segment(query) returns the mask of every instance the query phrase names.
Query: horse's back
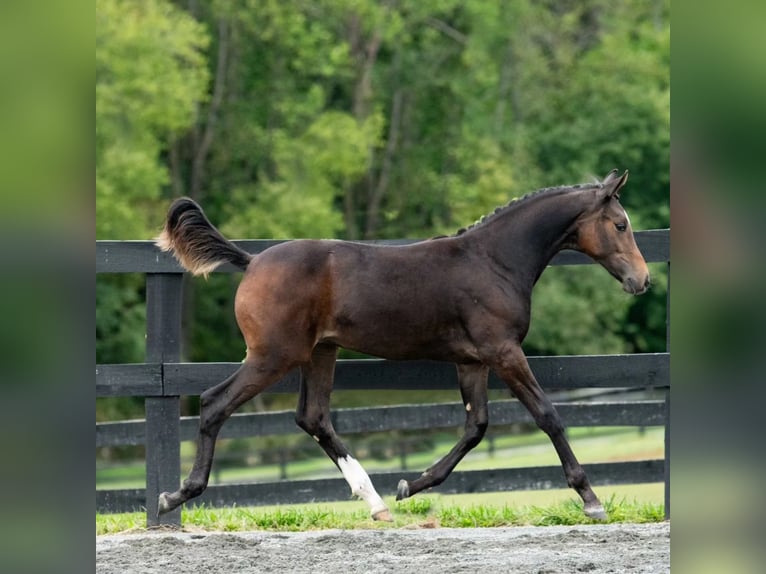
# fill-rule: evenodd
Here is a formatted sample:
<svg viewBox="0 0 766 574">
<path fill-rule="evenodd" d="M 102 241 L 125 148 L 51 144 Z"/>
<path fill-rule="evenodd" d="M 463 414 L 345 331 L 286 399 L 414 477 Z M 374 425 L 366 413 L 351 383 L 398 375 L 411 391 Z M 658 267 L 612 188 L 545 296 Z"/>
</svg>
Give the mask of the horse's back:
<svg viewBox="0 0 766 574">
<path fill-rule="evenodd" d="M 447 244 L 425 242 L 404 246 L 383 246 L 332 240 L 298 240 L 273 247 L 253 259 L 238 290 L 236 308 L 238 320 L 246 338 L 249 332 L 284 340 L 287 332 L 292 343 L 297 340 L 312 347 L 318 342 L 325 341 L 377 355 L 402 358 L 411 353 L 422 356 L 427 347 L 446 351 L 445 342 L 454 338 L 459 327 L 457 298 L 462 292 L 455 284 L 455 255 Z"/>
</svg>

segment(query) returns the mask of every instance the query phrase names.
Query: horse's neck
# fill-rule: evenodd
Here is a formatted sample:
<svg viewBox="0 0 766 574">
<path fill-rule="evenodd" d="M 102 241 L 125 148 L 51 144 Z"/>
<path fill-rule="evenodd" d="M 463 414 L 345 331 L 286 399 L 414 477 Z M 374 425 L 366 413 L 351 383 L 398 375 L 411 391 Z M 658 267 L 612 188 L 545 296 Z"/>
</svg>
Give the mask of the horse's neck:
<svg viewBox="0 0 766 574">
<path fill-rule="evenodd" d="M 482 241 L 486 251 L 493 261 L 513 275 L 515 280 L 528 287 L 530 291 L 550 261 L 565 245 L 572 226 L 581 210 L 576 201 L 566 201 L 570 198 L 556 197 L 542 197 L 498 215 L 494 221 L 476 230 L 476 238 Z"/>
</svg>

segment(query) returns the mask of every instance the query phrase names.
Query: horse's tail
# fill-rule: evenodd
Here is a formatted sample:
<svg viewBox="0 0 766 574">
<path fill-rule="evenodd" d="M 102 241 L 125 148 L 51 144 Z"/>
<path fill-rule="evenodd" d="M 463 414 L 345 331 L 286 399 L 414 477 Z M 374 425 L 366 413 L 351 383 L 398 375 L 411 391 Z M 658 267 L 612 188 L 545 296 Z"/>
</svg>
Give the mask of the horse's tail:
<svg viewBox="0 0 766 574">
<path fill-rule="evenodd" d="M 182 267 L 195 275 L 206 275 L 222 264 L 228 262 L 242 269 L 247 267 L 253 256 L 238 247 L 224 237 L 210 222 L 199 205 L 191 199 L 183 197 L 175 200 L 169 208 L 166 222 L 163 230 L 156 240 L 156 244 L 162 251 L 171 251 Z"/>
</svg>

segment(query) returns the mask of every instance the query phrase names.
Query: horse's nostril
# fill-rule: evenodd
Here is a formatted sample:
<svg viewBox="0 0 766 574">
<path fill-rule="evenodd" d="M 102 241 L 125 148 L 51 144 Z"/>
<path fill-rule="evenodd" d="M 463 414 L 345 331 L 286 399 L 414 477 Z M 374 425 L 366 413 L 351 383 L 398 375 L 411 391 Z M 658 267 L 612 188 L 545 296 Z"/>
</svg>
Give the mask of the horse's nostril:
<svg viewBox="0 0 766 574">
<path fill-rule="evenodd" d="M 651 284 L 651 280 L 650 276 L 645 277 L 644 286 L 646 288 L 649 288 Z"/>
</svg>

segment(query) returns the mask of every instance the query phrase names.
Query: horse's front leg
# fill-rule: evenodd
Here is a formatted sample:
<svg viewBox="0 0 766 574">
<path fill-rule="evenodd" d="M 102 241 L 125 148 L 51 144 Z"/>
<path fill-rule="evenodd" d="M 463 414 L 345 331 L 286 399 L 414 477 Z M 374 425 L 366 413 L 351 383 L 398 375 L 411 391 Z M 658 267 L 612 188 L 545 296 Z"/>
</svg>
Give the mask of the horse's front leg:
<svg viewBox="0 0 766 574">
<path fill-rule="evenodd" d="M 398 485 L 397 494 L 397 501 L 406 498 L 426 489 L 442 483 L 467 453 L 480 443 L 488 425 L 488 411 L 487 388 L 488 368 L 479 362 L 466 365 L 457 365 L 459 386 L 466 411 L 466 420 L 463 435 L 450 452 L 428 469 L 418 478 L 412 481 L 401 480 Z"/>
<path fill-rule="evenodd" d="M 539 428 L 549 436 L 561 461 L 568 485 L 576 491 L 584 502 L 584 512 L 589 518 L 606 521 L 607 517 L 605 510 L 592 489 L 584 470 L 576 458 L 567 440 L 563 423 L 557 411 L 536 380 L 529 366 L 526 358 L 519 344 L 510 342 L 501 351 L 488 358 L 488 364 L 509 387 L 521 403 L 528 409 Z"/>
<path fill-rule="evenodd" d="M 337 348 L 333 345 L 320 344 L 313 351 L 310 363 L 301 367 L 302 377 L 299 401 L 296 413 L 296 424 L 315 439 L 340 470 L 351 488 L 352 494 L 361 498 L 368 504 L 372 518 L 381 521 L 392 521 L 391 513 L 386 505 L 375 489 L 368 475 L 361 465 L 351 454 L 349 450 L 337 435 L 332 424 L 330 413 L 330 396 L 332 389 Z"/>
</svg>

